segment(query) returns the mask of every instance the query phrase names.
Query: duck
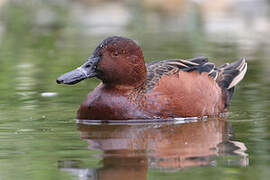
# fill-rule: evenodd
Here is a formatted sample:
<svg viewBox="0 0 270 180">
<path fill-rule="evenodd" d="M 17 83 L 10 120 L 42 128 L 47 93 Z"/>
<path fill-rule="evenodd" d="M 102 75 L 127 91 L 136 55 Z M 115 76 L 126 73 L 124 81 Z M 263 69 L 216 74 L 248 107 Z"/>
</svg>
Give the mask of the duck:
<svg viewBox="0 0 270 180">
<path fill-rule="evenodd" d="M 186 118 L 191 117 L 218 116 L 228 111 L 234 91 L 235 86 L 242 80 L 246 73 L 247 69 L 247 63 L 244 57 L 232 63 L 226 63 L 216 68 L 215 64 L 208 62 L 208 58 L 201 56 L 190 59 L 170 59 L 150 62 L 146 65 L 142 50 L 133 39 L 120 36 L 113 36 L 105 39 L 98 45 L 92 54 L 83 65 L 58 77 L 56 81 L 59 84 L 64 84 L 73 85 L 85 79 L 96 77 L 101 80 L 100 84 L 84 99 L 77 112 L 77 119 L 88 120 L 119 120 L 142 119 L 164 119 L 181 117 Z"/>
</svg>

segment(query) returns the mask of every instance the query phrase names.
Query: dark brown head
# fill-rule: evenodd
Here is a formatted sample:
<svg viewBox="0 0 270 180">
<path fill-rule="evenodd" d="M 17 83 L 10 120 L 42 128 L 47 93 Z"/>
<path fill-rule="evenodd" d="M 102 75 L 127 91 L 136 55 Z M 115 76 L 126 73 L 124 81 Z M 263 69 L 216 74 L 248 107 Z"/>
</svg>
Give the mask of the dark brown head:
<svg viewBox="0 0 270 180">
<path fill-rule="evenodd" d="M 79 82 L 84 79 L 93 77 L 97 77 L 102 80 L 104 84 L 115 86 L 127 86 L 136 87 L 143 83 L 146 78 L 146 70 L 145 63 L 142 51 L 140 47 L 132 40 L 127 38 L 115 36 L 114 37 L 110 37 L 102 41 L 97 47 L 93 53 L 83 65 L 76 69 L 61 76 L 57 79 L 57 83 L 72 84 Z"/>
</svg>

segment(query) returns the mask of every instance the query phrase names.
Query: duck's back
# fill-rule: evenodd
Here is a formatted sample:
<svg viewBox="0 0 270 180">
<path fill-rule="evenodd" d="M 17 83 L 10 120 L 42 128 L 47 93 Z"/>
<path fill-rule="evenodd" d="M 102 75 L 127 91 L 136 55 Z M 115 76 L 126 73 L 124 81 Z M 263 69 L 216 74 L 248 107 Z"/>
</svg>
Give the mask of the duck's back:
<svg viewBox="0 0 270 180">
<path fill-rule="evenodd" d="M 189 60 L 166 60 L 153 62 L 147 65 L 148 72 L 147 81 L 143 89 L 146 95 L 145 105 L 145 109 L 158 116 L 163 117 L 187 117 L 211 115 L 217 115 L 222 112 L 226 111 L 230 103 L 234 87 L 243 77 L 246 71 L 246 63 L 244 59 L 242 59 L 231 64 L 226 64 L 218 68 L 216 68 L 214 64 L 208 62 L 207 58 L 203 57 L 199 57 Z"/>
</svg>

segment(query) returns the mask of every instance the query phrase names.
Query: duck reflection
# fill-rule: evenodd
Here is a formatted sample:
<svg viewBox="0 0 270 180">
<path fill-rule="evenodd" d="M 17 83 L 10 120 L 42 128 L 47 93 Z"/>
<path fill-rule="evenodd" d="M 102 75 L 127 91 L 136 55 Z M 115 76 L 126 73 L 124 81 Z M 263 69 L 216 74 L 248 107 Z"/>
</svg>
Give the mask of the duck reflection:
<svg viewBox="0 0 270 180">
<path fill-rule="evenodd" d="M 88 125 L 78 122 L 78 129 L 81 133 L 81 138 L 89 143 L 89 149 L 102 151 L 102 163 L 103 167 L 96 169 L 85 169 L 84 173 L 89 177 L 88 179 L 100 179 L 104 180 L 109 179 L 130 179 L 146 179 L 148 169 L 158 169 L 164 171 L 175 171 L 184 168 L 208 165 L 216 165 L 216 156 L 238 155 L 239 158 L 227 158 L 226 165 L 237 165 L 244 166 L 248 165 L 248 161 L 247 156 L 244 151 L 246 150 L 245 146 L 242 142 L 231 141 L 231 128 L 226 118 L 212 118 L 214 119 L 201 120 L 177 124 L 173 123 L 132 124 L 110 125 Z M 74 169 L 72 163 L 62 163 L 61 168 L 77 173 L 81 177 L 81 169 Z"/>
</svg>

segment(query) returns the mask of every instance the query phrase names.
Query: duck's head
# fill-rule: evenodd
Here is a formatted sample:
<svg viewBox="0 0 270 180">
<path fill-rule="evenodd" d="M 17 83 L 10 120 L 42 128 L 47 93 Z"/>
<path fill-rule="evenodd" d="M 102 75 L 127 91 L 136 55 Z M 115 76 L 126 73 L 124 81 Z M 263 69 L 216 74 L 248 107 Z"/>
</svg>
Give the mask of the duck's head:
<svg viewBox="0 0 270 180">
<path fill-rule="evenodd" d="M 62 75 L 56 80 L 58 84 L 75 84 L 87 78 L 97 77 L 102 80 L 104 84 L 112 85 L 133 86 L 138 86 L 143 83 L 146 77 L 146 70 L 145 63 L 142 51 L 140 47 L 132 40 L 127 38 L 115 36 L 114 37 L 110 37 L 102 41 L 97 47 L 93 53 L 83 65 L 74 70 L 69 72 Z"/>
</svg>

